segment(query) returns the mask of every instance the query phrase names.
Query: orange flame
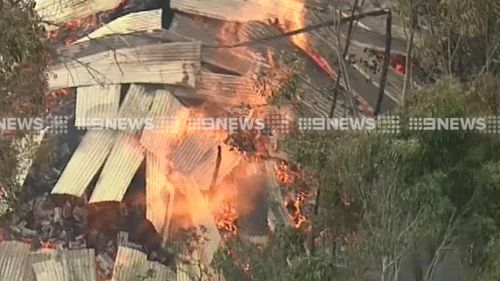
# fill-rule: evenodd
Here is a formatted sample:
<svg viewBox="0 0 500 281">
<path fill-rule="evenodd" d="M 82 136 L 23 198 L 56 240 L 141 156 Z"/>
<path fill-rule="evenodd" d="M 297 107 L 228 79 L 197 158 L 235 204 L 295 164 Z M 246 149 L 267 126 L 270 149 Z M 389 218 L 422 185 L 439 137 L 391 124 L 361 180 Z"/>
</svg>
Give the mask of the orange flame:
<svg viewBox="0 0 500 281">
<path fill-rule="evenodd" d="M 290 218 L 292 220 L 294 228 L 300 228 L 308 221 L 306 217 L 303 213 L 302 206 L 305 199 L 305 194 L 303 193 L 299 193 L 296 197 L 296 198 L 289 197 L 286 201 L 285 203 L 285 207 L 289 210 L 289 214 Z"/>
<path fill-rule="evenodd" d="M 43 250 L 53 250 L 57 248 L 57 246 L 55 242 L 48 240 L 50 241 L 45 242 L 41 241 L 41 245 L 40 249 Z"/>
</svg>

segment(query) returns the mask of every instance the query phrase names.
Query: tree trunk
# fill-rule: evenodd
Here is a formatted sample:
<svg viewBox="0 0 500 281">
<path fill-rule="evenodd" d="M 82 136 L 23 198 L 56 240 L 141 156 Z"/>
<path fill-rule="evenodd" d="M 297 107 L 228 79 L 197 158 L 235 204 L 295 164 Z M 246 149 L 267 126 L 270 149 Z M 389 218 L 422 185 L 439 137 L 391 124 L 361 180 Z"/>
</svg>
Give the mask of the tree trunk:
<svg viewBox="0 0 500 281">
<path fill-rule="evenodd" d="M 407 39 L 406 57 L 405 68 L 405 75 L 404 79 L 402 97 L 401 102 L 401 106 L 404 106 L 405 104 L 407 93 L 409 89 L 409 84 L 411 88 L 412 66 L 412 55 L 414 39 L 414 32 L 415 34 L 414 28 L 413 21 L 410 27 L 410 32 L 409 39 Z"/>
</svg>

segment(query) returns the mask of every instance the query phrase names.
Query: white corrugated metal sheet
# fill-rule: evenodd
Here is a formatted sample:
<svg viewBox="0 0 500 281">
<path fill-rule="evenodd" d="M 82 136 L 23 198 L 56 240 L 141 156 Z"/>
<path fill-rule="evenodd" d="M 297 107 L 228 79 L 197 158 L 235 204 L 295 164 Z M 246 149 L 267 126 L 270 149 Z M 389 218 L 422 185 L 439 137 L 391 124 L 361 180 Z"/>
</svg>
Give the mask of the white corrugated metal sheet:
<svg viewBox="0 0 500 281">
<path fill-rule="evenodd" d="M 96 265 L 95 254 L 94 249 L 83 249 L 81 250 L 74 250 L 64 251 L 62 256 L 64 261 L 67 265 L 69 276 L 69 281 L 78 280 L 93 281 L 97 281 L 96 270 Z"/>
<path fill-rule="evenodd" d="M 209 160 L 198 166 L 194 171 L 190 173 L 190 176 L 194 178 L 198 186 L 201 190 L 205 190 L 209 188 L 212 182 L 213 177 L 215 173 L 217 158 L 218 149 L 214 149 L 210 154 Z M 220 144 L 221 148 L 221 160 L 220 165 L 215 183 L 216 184 L 220 182 L 237 166 L 241 159 L 240 153 L 230 150 L 230 147 L 224 144 Z"/>
<path fill-rule="evenodd" d="M 114 9 L 123 1 L 121 0 L 110 0 L 106 1 L 98 0 L 88 0 L 84 1 L 78 0 L 35 0 L 36 4 L 35 9 L 46 22 L 57 24 L 65 23 L 78 18 L 83 18 L 97 13 L 103 11 Z"/>
<path fill-rule="evenodd" d="M 68 272 L 64 265 L 61 261 L 52 260 L 48 260 L 33 264 L 33 267 L 37 281 L 67 281 L 69 280 L 68 276 Z"/>
<path fill-rule="evenodd" d="M 103 37 L 111 35 L 123 35 L 142 31 L 146 31 L 161 30 L 161 21 L 162 9 L 156 10 L 144 11 L 128 14 L 110 22 L 103 26 L 92 32 L 86 36 L 75 42 L 77 43 L 84 42 L 89 40 Z"/>
<path fill-rule="evenodd" d="M 164 90 L 157 90 L 150 110 L 149 116 L 154 118 L 153 128 L 145 128 L 141 138 L 141 144 L 150 152 L 160 157 L 165 157 L 171 146 L 179 137 L 183 132 L 187 118 L 190 110 L 183 106 L 171 92 Z"/>
<path fill-rule="evenodd" d="M 178 85 L 195 87 L 195 73 L 200 69 L 201 59 L 201 45 L 197 43 L 167 43 L 163 44 L 156 44 L 124 49 L 114 50 L 80 58 L 76 61 L 66 61 L 55 66 L 50 69 L 48 83 L 51 90 L 62 88 L 92 85 L 131 83 L 154 83 Z"/>
<path fill-rule="evenodd" d="M 33 267 L 37 281 L 96 281 L 96 267 L 94 249 L 84 249 L 82 250 L 67 250 L 60 252 L 49 252 L 45 254 L 41 254 L 37 253 L 32 255 L 34 260 Z"/>
<path fill-rule="evenodd" d="M 104 166 L 89 203 L 93 203 L 109 201 L 121 201 L 132 180 L 144 158 L 144 150 L 134 135 L 121 133 L 118 138 Z"/>
<path fill-rule="evenodd" d="M 75 118 L 75 127 L 85 127 L 90 126 L 91 123 L 89 119 L 96 118 L 114 118 L 118 114 L 120 99 L 120 85 L 107 85 L 103 86 L 99 85 L 82 87 L 77 88 Z"/>
<path fill-rule="evenodd" d="M 156 281 L 166 281 L 175 280 L 174 274 L 167 267 L 157 263 L 148 262 L 145 254 L 137 250 L 124 247 L 119 247 L 118 250 L 113 273 L 112 281 L 135 281 L 139 280 Z"/>
<path fill-rule="evenodd" d="M 154 98 L 154 93 L 147 90 L 145 86 L 134 84 L 132 84 L 129 89 L 127 93 L 119 110 L 117 117 L 122 118 L 144 118 L 149 117 L 149 109 Z"/>
<path fill-rule="evenodd" d="M 217 146 L 220 142 L 220 138 L 210 132 L 205 133 L 201 132 L 189 132 L 185 139 L 175 147 L 169 159 L 173 168 L 177 171 L 186 175 L 190 174 L 199 166 L 211 160 L 214 152 L 217 148 Z M 213 163 L 215 167 L 215 160 Z"/>
<path fill-rule="evenodd" d="M 172 167 L 177 171 L 181 173 L 186 177 L 191 178 L 198 188 L 202 190 L 207 190 L 211 185 L 217 162 L 218 146 L 221 145 L 221 161 L 217 177 L 217 183 L 224 179 L 239 162 L 241 158 L 240 154 L 234 151 L 231 151 L 229 147 L 222 142 L 222 137 L 208 132 L 205 134 L 201 132 L 190 132 L 187 136 L 174 150 L 171 155 L 170 159 Z"/>
<path fill-rule="evenodd" d="M 115 140 L 115 132 L 111 131 L 88 131 L 83 138 L 81 142 L 52 191 L 52 194 L 67 194 L 79 197 L 83 195 L 85 190 L 104 163 L 112 147 Z"/>
<path fill-rule="evenodd" d="M 11 241 L 7 242 L 0 242 L 0 280 L 5 281 L 18 280 L 22 281 L 27 280 L 32 276 L 31 272 L 31 260 L 29 251 L 30 247 L 28 244 L 23 243 L 15 241 Z"/>
<path fill-rule="evenodd" d="M 121 201 L 130 183 L 142 162 L 144 158 L 144 150 L 134 133 L 118 132 L 119 135 L 104 166 L 89 203 L 94 203 L 108 201 Z M 143 118 L 148 117 L 150 107 L 154 97 L 152 93 L 148 92 L 144 86 L 132 84 L 124 99 L 123 103 L 119 110 L 118 117 L 123 118 Z"/>
<path fill-rule="evenodd" d="M 173 202 L 175 194 L 174 188 L 167 178 L 167 170 L 166 161 L 157 157 L 152 154 L 148 154 L 146 161 L 146 217 L 153 225 L 158 233 L 163 236 L 166 240 L 168 237 L 169 226 L 173 209 Z"/>
</svg>

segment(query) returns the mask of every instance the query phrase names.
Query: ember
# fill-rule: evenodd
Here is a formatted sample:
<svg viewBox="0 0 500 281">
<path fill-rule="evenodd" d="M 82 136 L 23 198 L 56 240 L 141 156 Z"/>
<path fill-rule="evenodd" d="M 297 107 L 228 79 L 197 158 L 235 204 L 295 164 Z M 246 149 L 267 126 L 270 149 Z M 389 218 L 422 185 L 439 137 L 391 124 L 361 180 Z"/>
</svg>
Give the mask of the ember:
<svg viewBox="0 0 500 281">
<path fill-rule="evenodd" d="M 93 28 L 100 26 L 99 20 L 96 15 L 91 15 L 85 18 L 77 19 L 73 20 L 69 22 L 55 30 L 49 31 L 48 38 L 51 39 L 62 38 L 65 45 L 69 45 L 79 38 L 72 38 L 75 36 L 70 36 L 72 32 L 83 33 L 81 32 L 89 31 Z"/>
</svg>

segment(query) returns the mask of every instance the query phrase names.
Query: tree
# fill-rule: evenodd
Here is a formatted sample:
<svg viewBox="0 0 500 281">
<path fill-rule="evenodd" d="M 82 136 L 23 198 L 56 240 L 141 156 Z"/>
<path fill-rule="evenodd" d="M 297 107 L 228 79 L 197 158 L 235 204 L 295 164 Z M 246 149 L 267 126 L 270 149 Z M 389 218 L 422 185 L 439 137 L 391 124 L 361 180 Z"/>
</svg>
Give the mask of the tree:
<svg viewBox="0 0 500 281">
<path fill-rule="evenodd" d="M 34 1 L 24 1 L 0 0 L 0 117 L 36 117 L 43 111 L 43 99 L 46 89 L 45 73 L 48 58 L 45 43 L 45 32 L 37 15 L 34 10 Z M 22 138 L 24 133 L 8 134 L 0 131 L 0 186 L 9 198 L 16 198 L 14 193 L 18 190 L 15 182 L 16 170 L 18 163 L 14 142 Z"/>
<path fill-rule="evenodd" d="M 362 280 L 374 275 L 379 280 L 392 280 L 399 275 L 403 259 L 411 255 L 431 256 L 422 273 L 423 280 L 431 280 L 442 259 L 448 254 L 444 249 L 452 248 L 457 250 L 468 272 L 477 276 L 491 273 L 496 261 L 494 253 L 488 248 L 495 245 L 500 232 L 498 215 L 499 178 L 500 158 L 495 151 L 499 151 L 500 143 L 496 136 L 478 133 L 445 131 L 421 132 L 408 130 L 408 117 L 449 117 L 482 116 L 495 114 L 498 107 L 489 101 L 496 95 L 495 80 L 489 75 L 464 86 L 454 79 L 445 79 L 429 90 L 419 94 L 409 101 L 408 105 L 399 111 L 403 124 L 401 133 L 392 135 L 337 133 L 299 134 L 289 139 L 287 148 L 294 160 L 302 164 L 307 172 L 318 173 L 318 183 L 321 187 L 320 215 L 313 223 L 334 235 L 325 248 L 335 248 L 340 242 L 345 250 L 339 253 L 330 251 L 338 266 L 343 265 L 343 280 Z"/>
</svg>

